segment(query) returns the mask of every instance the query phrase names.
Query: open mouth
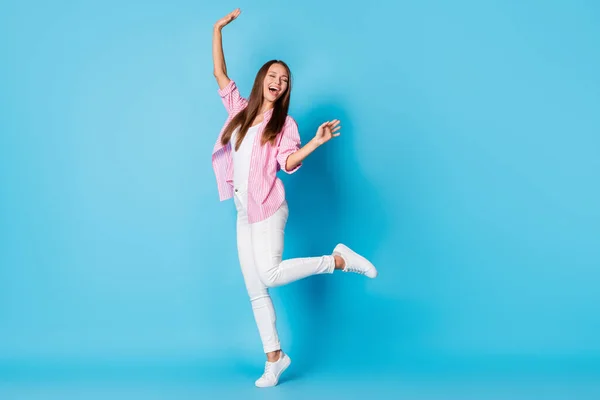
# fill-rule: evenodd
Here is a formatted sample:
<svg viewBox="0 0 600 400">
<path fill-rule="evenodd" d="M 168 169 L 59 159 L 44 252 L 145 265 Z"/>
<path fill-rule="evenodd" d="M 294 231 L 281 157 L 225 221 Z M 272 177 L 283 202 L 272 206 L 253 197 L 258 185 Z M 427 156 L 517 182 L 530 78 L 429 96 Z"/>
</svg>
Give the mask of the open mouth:
<svg viewBox="0 0 600 400">
<path fill-rule="evenodd" d="M 275 96 L 277 96 L 278 95 L 280 90 L 276 87 L 274 86 L 270 86 L 269 88 L 269 92 Z"/>
</svg>

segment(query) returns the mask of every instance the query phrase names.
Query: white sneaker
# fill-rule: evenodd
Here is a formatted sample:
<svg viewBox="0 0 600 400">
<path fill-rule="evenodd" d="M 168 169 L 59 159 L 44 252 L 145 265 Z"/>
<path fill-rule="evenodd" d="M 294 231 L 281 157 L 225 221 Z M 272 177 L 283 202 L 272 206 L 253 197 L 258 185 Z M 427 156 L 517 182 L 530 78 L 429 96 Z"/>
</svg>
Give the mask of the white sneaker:
<svg viewBox="0 0 600 400">
<path fill-rule="evenodd" d="M 265 364 L 265 369 L 263 374 L 255 383 L 256 386 L 261 388 L 268 387 L 276 386 L 278 383 L 280 375 L 290 366 L 291 360 L 287 354 L 281 352 L 279 360 L 275 362 L 271 362 L 267 361 Z"/>
<path fill-rule="evenodd" d="M 345 262 L 345 266 L 342 272 L 352 272 L 364 275 L 370 278 L 374 278 L 377 277 L 378 273 L 374 265 L 365 258 L 355 252 L 343 244 L 338 244 L 333 251 L 333 255 L 337 255 L 342 257 Z"/>
</svg>

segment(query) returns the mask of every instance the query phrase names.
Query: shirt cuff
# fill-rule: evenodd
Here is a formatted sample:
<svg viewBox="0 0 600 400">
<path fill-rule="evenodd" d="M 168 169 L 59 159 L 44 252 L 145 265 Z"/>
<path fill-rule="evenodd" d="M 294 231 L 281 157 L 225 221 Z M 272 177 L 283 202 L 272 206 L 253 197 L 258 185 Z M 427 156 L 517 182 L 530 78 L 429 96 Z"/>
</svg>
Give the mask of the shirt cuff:
<svg viewBox="0 0 600 400">
<path fill-rule="evenodd" d="M 235 90 L 236 86 L 235 82 L 232 80 L 231 79 L 227 86 L 222 89 L 219 89 L 218 92 L 221 97 L 224 97 L 228 95 L 233 91 Z"/>
<path fill-rule="evenodd" d="M 285 162 L 282 168 L 284 172 L 288 174 L 292 174 L 299 170 L 302 165 L 302 162 L 297 165 L 297 166 L 290 170 L 287 170 L 286 166 L 287 162 L 287 157 Z"/>
</svg>

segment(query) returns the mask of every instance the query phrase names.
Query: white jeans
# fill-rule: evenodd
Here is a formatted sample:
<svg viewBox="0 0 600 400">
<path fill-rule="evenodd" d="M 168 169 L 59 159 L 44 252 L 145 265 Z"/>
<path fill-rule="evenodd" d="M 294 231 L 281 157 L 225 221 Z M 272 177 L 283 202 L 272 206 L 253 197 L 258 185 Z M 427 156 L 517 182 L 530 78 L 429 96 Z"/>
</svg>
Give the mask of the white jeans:
<svg viewBox="0 0 600 400">
<path fill-rule="evenodd" d="M 316 274 L 333 273 L 335 266 L 335 261 L 333 255 L 328 255 L 320 257 L 298 258 L 282 261 L 282 256 L 284 245 L 284 231 L 289 212 L 287 202 L 283 203 L 276 213 L 267 219 L 253 224 L 248 223 L 246 204 L 246 194 L 242 192 L 235 192 L 234 199 L 238 213 L 237 222 L 237 240 L 238 254 L 242 272 L 265 353 L 281 349 L 276 327 L 276 314 L 267 288 L 283 285 Z"/>
</svg>

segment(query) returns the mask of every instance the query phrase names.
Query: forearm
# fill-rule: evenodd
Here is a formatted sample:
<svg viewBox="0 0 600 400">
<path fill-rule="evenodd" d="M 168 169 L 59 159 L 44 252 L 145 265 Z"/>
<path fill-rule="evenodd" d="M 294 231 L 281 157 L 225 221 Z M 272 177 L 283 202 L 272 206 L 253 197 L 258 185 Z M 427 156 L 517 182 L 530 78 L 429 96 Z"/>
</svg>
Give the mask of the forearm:
<svg viewBox="0 0 600 400">
<path fill-rule="evenodd" d="M 215 26 L 213 30 L 213 41 L 212 48 L 214 69 L 213 71 L 214 75 L 217 80 L 220 89 L 226 87 L 230 80 L 227 75 L 227 70 L 224 55 L 222 43 L 222 35 L 220 27 Z"/>
<path fill-rule="evenodd" d="M 314 138 L 304 146 L 289 156 L 286 161 L 286 170 L 290 171 L 297 167 L 301 162 L 320 146 Z"/>
</svg>

